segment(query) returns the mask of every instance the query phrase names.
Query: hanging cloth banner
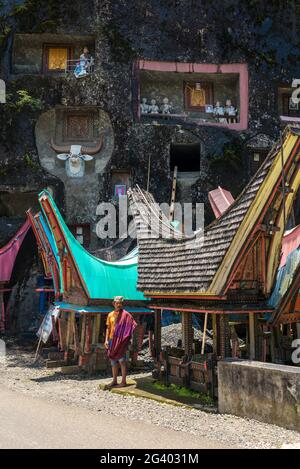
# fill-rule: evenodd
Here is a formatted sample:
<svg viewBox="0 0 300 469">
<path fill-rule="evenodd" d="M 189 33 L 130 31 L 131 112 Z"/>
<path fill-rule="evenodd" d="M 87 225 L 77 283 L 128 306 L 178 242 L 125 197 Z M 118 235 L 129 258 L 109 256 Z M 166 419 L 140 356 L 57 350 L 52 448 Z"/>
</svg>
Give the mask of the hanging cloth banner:
<svg viewBox="0 0 300 469">
<path fill-rule="evenodd" d="M 53 325 L 56 321 L 58 317 L 60 310 L 59 306 L 51 306 L 48 311 L 44 318 L 40 327 L 37 333 L 37 336 L 41 339 L 44 344 L 46 344 L 53 330 Z M 53 320 L 54 317 L 54 322 Z"/>
</svg>

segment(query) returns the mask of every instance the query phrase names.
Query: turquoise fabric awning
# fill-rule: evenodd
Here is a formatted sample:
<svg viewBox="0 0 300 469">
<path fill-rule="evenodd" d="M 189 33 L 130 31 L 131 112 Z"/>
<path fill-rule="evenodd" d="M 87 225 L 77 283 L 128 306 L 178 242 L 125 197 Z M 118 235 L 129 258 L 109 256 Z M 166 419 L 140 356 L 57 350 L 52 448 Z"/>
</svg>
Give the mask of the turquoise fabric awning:
<svg viewBox="0 0 300 469">
<path fill-rule="evenodd" d="M 113 310 L 113 306 L 83 306 L 71 304 L 63 302 L 54 302 L 55 306 L 59 307 L 61 311 L 66 311 L 77 312 L 81 314 L 95 313 L 96 314 L 107 314 Z M 152 314 L 153 310 L 147 308 L 126 306 L 125 303 L 124 309 L 131 313 Z"/>
<path fill-rule="evenodd" d="M 111 299 L 115 296 L 123 296 L 125 300 L 138 301 L 147 301 L 143 293 L 137 290 L 138 266 L 138 257 L 137 250 L 129 254 L 119 261 L 113 262 L 108 262 L 95 257 L 86 250 L 77 240 L 70 231 L 65 222 L 59 210 L 49 192 L 45 190 L 39 194 L 39 200 L 43 213 L 43 215 L 47 222 L 52 233 L 51 223 L 49 221 L 48 215 L 44 209 L 41 199 L 47 198 L 49 202 L 66 243 L 69 253 L 72 257 L 77 267 L 81 277 L 85 285 L 90 299 Z"/>
</svg>

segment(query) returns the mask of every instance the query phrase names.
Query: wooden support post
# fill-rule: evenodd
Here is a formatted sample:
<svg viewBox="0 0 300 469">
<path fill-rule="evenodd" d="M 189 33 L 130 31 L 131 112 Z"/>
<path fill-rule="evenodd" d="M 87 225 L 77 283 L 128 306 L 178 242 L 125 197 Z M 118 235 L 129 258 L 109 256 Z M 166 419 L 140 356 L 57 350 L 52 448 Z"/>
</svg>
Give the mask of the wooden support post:
<svg viewBox="0 0 300 469">
<path fill-rule="evenodd" d="M 218 355 L 218 343 L 217 318 L 217 314 L 213 313 L 215 314 L 212 314 L 212 318 L 213 334 L 213 351 L 216 356 Z"/>
<path fill-rule="evenodd" d="M 75 320 L 75 314 L 74 312 L 70 312 L 68 315 L 67 329 L 67 333 L 66 346 L 67 351 L 69 351 L 70 347 L 70 346 L 73 342 L 73 333 L 74 329 L 73 324 Z"/>
<path fill-rule="evenodd" d="M 71 346 L 74 342 L 74 328 L 73 324 L 75 320 L 75 312 L 68 312 L 66 318 L 67 316 L 66 336 L 66 340 L 64 358 L 65 361 L 69 361 L 71 358 L 73 353 L 71 349 Z"/>
<path fill-rule="evenodd" d="M 267 360 L 267 339 L 266 334 L 268 331 L 268 327 L 265 325 L 263 325 L 262 330 L 262 349 L 261 360 L 264 362 L 268 361 Z"/>
<path fill-rule="evenodd" d="M 91 352 L 92 334 L 92 318 L 93 317 L 89 316 L 87 318 L 87 328 L 86 345 L 86 353 L 90 353 Z"/>
<path fill-rule="evenodd" d="M 238 358 L 238 353 L 239 343 L 237 334 L 235 329 L 235 325 L 233 324 L 231 325 L 230 326 L 230 334 L 231 338 L 232 348 L 231 354 L 232 358 Z"/>
<path fill-rule="evenodd" d="M 275 337 L 274 328 L 271 329 L 270 346 L 271 362 L 274 363 L 275 363 Z"/>
<path fill-rule="evenodd" d="M 94 318 L 94 324 L 93 331 L 92 342 L 93 344 L 97 344 L 99 341 L 100 330 L 101 318 L 100 314 L 97 314 Z"/>
<path fill-rule="evenodd" d="M 261 267 L 262 273 L 263 291 L 265 295 L 266 293 L 266 241 L 264 233 L 261 238 L 261 260 L 262 264 Z"/>
<path fill-rule="evenodd" d="M 86 315 L 84 315 L 82 316 L 81 331 L 81 351 L 83 355 L 85 352 L 85 346 L 86 328 Z"/>
<path fill-rule="evenodd" d="M 61 316 L 58 320 L 59 330 L 59 350 L 61 351 L 65 351 L 66 347 L 66 341 L 67 327 L 66 314 L 68 313 L 63 312 L 62 311 Z"/>
<path fill-rule="evenodd" d="M 255 360 L 256 356 L 256 338 L 255 317 L 255 313 L 249 313 L 249 341 L 250 345 L 249 356 L 250 360 Z"/>
<path fill-rule="evenodd" d="M 224 314 L 221 314 L 219 319 L 220 323 L 219 344 L 220 350 L 220 354 L 221 358 L 231 357 L 230 338 L 230 333 L 229 326 L 228 315 Z"/>
<path fill-rule="evenodd" d="M 78 329 L 77 327 L 76 318 L 73 323 L 73 329 L 74 339 L 75 353 L 75 357 L 78 357 L 80 354 L 81 356 L 81 349 L 79 339 Z"/>
<path fill-rule="evenodd" d="M 154 351 L 154 357 L 157 359 L 155 360 L 159 360 L 159 358 L 161 350 L 161 320 L 162 310 L 155 310 L 155 323 L 154 340 L 155 344 Z"/>
<path fill-rule="evenodd" d="M 182 312 L 182 334 L 183 344 L 184 350 L 186 355 L 190 356 L 192 354 L 193 342 L 193 334 L 192 317 L 192 313 L 188 312 Z"/>
</svg>

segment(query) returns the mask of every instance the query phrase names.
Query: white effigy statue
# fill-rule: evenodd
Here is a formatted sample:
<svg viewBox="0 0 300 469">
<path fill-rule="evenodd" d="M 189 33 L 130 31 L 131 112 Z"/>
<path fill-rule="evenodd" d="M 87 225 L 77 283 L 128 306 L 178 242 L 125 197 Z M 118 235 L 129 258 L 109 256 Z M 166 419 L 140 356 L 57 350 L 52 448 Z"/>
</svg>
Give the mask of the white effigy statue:
<svg viewBox="0 0 300 469">
<path fill-rule="evenodd" d="M 159 113 L 159 108 L 157 104 L 156 105 L 156 101 L 157 100 L 153 99 L 152 98 L 151 103 L 149 107 L 149 111 L 148 112 L 152 114 L 156 114 Z"/>
<path fill-rule="evenodd" d="M 223 117 L 225 115 L 225 111 L 224 106 L 221 105 L 220 101 L 217 101 L 213 112 L 216 117 Z"/>
<path fill-rule="evenodd" d="M 147 103 L 147 98 L 142 98 L 142 101 L 140 105 L 140 110 L 142 114 L 147 114 L 149 111 L 149 107 L 150 107 Z"/>
<path fill-rule="evenodd" d="M 235 117 L 237 112 L 236 108 L 232 105 L 232 103 L 230 99 L 227 99 L 226 102 L 225 110 L 226 114 L 230 117 Z"/>
<path fill-rule="evenodd" d="M 223 105 L 221 105 L 220 101 L 217 101 L 213 112 L 214 116 L 219 122 L 223 123 L 227 123 L 227 120 L 225 116 L 225 109 Z"/>
<path fill-rule="evenodd" d="M 172 110 L 172 106 L 170 102 L 169 104 L 169 100 L 167 97 L 163 99 L 163 103 L 161 107 L 161 110 L 162 114 L 170 114 Z"/>
</svg>

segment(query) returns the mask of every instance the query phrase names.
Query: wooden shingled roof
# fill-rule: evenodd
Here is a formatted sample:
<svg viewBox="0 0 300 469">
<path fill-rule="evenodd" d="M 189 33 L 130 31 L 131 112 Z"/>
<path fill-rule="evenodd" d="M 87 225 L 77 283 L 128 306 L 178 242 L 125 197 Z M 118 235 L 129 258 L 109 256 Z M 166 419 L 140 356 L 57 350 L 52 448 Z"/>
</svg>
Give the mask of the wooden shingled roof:
<svg viewBox="0 0 300 469">
<path fill-rule="evenodd" d="M 139 251 L 138 288 L 151 296 L 155 294 L 160 295 L 184 294 L 213 295 L 221 295 L 235 259 L 241 250 L 241 243 L 246 243 L 255 225 L 259 221 L 261 213 L 275 189 L 280 184 L 281 170 L 280 162 L 281 154 L 281 146 L 279 141 L 273 147 L 262 165 L 244 190 L 231 206 L 225 211 L 221 217 L 204 229 L 204 243 L 199 247 L 196 234 L 193 240 L 174 236 L 174 239 L 152 238 L 143 237 L 138 240 Z M 147 202 L 152 201 L 151 196 L 137 188 L 128 192 L 131 208 L 136 219 L 147 211 Z M 284 155 L 284 165 L 290 163 L 294 149 L 299 143 L 300 129 L 286 128 L 283 145 Z M 143 205 L 144 210 L 140 211 Z"/>
</svg>

